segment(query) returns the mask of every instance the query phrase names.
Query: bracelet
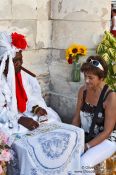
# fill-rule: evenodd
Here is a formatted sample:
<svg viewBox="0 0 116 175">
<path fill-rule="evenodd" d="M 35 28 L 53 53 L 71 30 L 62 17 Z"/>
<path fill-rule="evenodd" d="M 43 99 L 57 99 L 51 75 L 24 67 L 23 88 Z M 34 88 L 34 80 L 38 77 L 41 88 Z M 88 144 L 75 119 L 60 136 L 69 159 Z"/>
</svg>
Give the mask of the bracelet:
<svg viewBox="0 0 116 175">
<path fill-rule="evenodd" d="M 34 109 L 34 114 L 36 114 L 39 108 L 39 106 Z"/>
<path fill-rule="evenodd" d="M 88 143 L 86 143 L 87 150 L 88 149 L 92 148 L 90 147 L 92 146 Z"/>
<path fill-rule="evenodd" d="M 34 116 L 37 112 L 39 108 L 39 105 L 34 106 L 32 107 L 32 111 L 30 111 L 34 113 Z"/>
</svg>

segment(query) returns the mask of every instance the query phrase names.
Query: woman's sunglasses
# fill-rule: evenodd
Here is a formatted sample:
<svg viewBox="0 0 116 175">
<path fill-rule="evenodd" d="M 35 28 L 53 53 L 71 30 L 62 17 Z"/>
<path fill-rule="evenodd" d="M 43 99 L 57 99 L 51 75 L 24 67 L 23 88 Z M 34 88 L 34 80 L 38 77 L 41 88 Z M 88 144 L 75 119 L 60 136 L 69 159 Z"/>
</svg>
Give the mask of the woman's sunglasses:
<svg viewBox="0 0 116 175">
<path fill-rule="evenodd" d="M 94 66 L 102 70 L 103 72 L 104 70 L 104 69 L 100 62 L 97 60 L 92 60 L 92 59 L 88 62 L 90 63 Z"/>
</svg>

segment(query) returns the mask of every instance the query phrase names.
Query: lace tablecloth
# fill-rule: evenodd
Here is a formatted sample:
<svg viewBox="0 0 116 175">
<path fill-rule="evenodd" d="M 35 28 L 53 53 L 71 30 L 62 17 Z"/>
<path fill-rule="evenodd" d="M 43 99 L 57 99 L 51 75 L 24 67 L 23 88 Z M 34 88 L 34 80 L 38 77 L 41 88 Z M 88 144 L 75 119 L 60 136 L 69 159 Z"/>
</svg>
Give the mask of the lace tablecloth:
<svg viewBox="0 0 116 175">
<path fill-rule="evenodd" d="M 48 124 L 42 125 L 37 129 L 28 133 L 28 134 L 22 136 L 18 135 L 18 139 L 16 139 L 12 146 L 14 151 L 14 159 L 12 165 L 14 168 L 12 175 L 77 175 L 80 169 L 80 157 L 84 150 L 84 131 L 80 128 L 68 124 L 60 123 L 51 123 L 53 124 Z"/>
</svg>

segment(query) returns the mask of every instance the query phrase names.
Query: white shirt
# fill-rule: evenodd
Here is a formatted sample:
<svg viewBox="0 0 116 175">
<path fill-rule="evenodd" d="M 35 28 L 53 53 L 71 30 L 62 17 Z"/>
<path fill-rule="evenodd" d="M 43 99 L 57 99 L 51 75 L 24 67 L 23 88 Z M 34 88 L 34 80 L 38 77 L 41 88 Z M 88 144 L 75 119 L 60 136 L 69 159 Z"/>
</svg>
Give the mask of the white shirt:
<svg viewBox="0 0 116 175">
<path fill-rule="evenodd" d="M 11 93 L 6 81 L 6 77 L 4 76 L 3 75 L 2 82 L 2 88 L 0 92 L 0 128 L 4 129 L 9 131 L 9 121 L 13 123 L 14 128 L 13 128 L 12 132 L 23 132 L 27 131 L 27 129 L 17 123 L 17 122 L 21 115 L 22 116 L 30 117 L 36 120 L 37 118 L 37 116 L 33 117 L 33 115 L 31 112 L 33 106 L 38 105 L 46 110 L 48 114 L 47 116 L 49 124 L 51 122 L 57 121 L 61 122 L 60 118 L 56 112 L 49 107 L 48 108 L 43 98 L 41 93 L 41 89 L 39 84 L 36 78 L 30 75 L 23 71 L 21 71 L 23 85 L 27 95 L 28 99 L 27 103 L 26 110 L 23 114 L 21 113 L 16 114 L 14 113 L 10 110 L 10 106 L 11 98 L 12 98 Z"/>
</svg>

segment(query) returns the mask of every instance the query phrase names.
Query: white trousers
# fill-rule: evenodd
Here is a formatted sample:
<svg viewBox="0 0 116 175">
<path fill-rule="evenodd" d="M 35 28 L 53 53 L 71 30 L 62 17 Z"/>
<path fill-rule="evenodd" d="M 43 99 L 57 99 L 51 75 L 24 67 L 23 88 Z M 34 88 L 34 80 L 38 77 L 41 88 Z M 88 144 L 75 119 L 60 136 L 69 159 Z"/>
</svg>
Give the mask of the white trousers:
<svg viewBox="0 0 116 175">
<path fill-rule="evenodd" d="M 108 158 L 114 153 L 116 152 L 116 143 L 114 142 L 112 142 L 108 140 L 104 140 L 103 142 L 91 148 L 84 153 L 81 158 L 81 166 L 83 173 L 80 174 L 85 175 L 95 175 L 94 166 L 95 166 Z"/>
</svg>

